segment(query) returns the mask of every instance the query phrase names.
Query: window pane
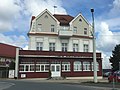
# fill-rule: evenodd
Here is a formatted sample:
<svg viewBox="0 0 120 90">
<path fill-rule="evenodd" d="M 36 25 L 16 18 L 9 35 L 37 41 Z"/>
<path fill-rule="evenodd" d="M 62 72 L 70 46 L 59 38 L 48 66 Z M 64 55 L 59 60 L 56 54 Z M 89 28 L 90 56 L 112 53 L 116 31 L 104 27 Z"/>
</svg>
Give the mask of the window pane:
<svg viewBox="0 0 120 90">
<path fill-rule="evenodd" d="M 49 71 L 49 65 L 45 65 L 45 71 Z"/>
<path fill-rule="evenodd" d="M 49 51 L 55 51 L 55 43 L 49 43 Z"/>
<path fill-rule="evenodd" d="M 82 66 L 80 61 L 75 61 L 74 64 L 74 71 L 81 71 L 82 70 Z"/>
<path fill-rule="evenodd" d="M 42 31 L 42 24 L 38 24 L 37 28 L 38 26 L 37 31 L 39 31 L 37 32 Z"/>
<path fill-rule="evenodd" d="M 88 44 L 84 44 L 83 48 L 84 46 L 84 52 L 88 52 L 89 48 Z"/>
<path fill-rule="evenodd" d="M 24 65 L 20 65 L 20 69 L 19 67 L 20 71 L 24 71 Z"/>
<path fill-rule="evenodd" d="M 54 25 L 51 25 L 51 32 L 54 32 Z"/>
<path fill-rule="evenodd" d="M 30 71 L 34 71 L 34 65 L 30 65 Z"/>
<path fill-rule="evenodd" d="M 51 71 L 55 71 L 55 66 L 52 66 L 51 69 Z"/>
<path fill-rule="evenodd" d="M 25 71 L 29 71 L 29 66 L 27 64 L 26 67 Z"/>
<path fill-rule="evenodd" d="M 43 42 L 36 42 L 36 50 L 42 50 L 43 46 Z"/>
<path fill-rule="evenodd" d="M 70 71 L 70 62 L 62 62 L 62 71 Z"/>
<path fill-rule="evenodd" d="M 41 71 L 44 71 L 44 65 L 41 65 Z"/>
<path fill-rule="evenodd" d="M 77 33 L 77 27 L 73 27 L 73 33 Z"/>
<path fill-rule="evenodd" d="M 74 42 L 73 47 L 73 52 L 78 52 L 78 44 L 75 44 Z"/>
<path fill-rule="evenodd" d="M 83 62 L 83 70 L 86 71 L 90 71 L 90 62 Z"/>
<path fill-rule="evenodd" d="M 40 65 L 36 65 L 36 71 L 40 71 Z"/>
<path fill-rule="evenodd" d="M 60 71 L 60 66 L 56 66 L 56 71 Z"/>
<path fill-rule="evenodd" d="M 66 43 L 62 43 L 62 50 L 63 52 L 67 52 L 67 50 L 68 44 Z"/>
<path fill-rule="evenodd" d="M 84 33 L 86 36 L 87 32 L 87 28 L 84 28 Z"/>
</svg>

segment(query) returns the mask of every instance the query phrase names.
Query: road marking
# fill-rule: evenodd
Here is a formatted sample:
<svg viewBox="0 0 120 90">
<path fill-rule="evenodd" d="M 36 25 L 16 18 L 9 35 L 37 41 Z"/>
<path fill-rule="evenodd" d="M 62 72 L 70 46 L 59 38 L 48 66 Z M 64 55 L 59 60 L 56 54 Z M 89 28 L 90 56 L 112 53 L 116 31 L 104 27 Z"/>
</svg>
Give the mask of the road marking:
<svg viewBox="0 0 120 90">
<path fill-rule="evenodd" d="M 16 84 L 13 83 L 5 82 L 4 82 L 0 82 L 0 90 L 6 89 Z"/>
</svg>

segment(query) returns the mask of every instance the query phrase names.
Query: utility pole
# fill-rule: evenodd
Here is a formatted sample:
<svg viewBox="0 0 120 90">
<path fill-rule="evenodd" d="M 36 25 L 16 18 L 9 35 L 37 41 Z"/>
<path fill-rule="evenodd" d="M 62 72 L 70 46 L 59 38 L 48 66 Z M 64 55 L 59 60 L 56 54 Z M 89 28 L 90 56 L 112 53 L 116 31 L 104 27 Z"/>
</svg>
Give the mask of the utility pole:
<svg viewBox="0 0 120 90">
<path fill-rule="evenodd" d="M 94 22 L 94 9 L 92 8 L 91 10 L 93 23 L 92 24 L 92 28 L 93 40 L 93 62 L 94 74 L 94 83 L 95 83 L 99 82 L 97 80 L 97 68 L 96 55 L 96 40 L 95 35 Z"/>
</svg>

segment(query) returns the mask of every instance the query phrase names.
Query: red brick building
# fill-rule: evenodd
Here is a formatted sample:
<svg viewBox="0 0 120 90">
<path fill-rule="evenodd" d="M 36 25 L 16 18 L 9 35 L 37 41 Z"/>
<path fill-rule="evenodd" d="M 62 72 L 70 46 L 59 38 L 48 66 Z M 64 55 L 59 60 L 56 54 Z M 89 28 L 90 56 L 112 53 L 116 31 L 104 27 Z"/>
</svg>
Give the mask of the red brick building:
<svg viewBox="0 0 120 90">
<path fill-rule="evenodd" d="M 24 50 L 20 50 L 19 53 L 19 75 L 18 73 L 19 78 L 48 78 L 49 76 L 49 70 L 51 71 L 52 77 L 65 77 L 73 79 L 78 78 L 93 78 L 93 57 L 92 53 L 74 52 L 56 52 L 42 51 Z M 97 66 L 98 70 L 97 73 L 99 78 L 103 77 L 102 76 L 102 62 L 101 53 L 97 53 Z"/>
</svg>

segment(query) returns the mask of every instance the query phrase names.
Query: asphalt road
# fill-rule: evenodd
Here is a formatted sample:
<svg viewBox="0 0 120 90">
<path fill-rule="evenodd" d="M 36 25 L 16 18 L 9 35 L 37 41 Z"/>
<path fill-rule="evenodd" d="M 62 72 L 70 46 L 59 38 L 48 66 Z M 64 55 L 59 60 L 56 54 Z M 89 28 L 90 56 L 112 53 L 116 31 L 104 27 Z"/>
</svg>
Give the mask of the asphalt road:
<svg viewBox="0 0 120 90">
<path fill-rule="evenodd" d="M 30 82 L 26 81 L 28 82 L 24 81 L 12 80 L 0 80 L 0 90 L 110 90 L 108 89 L 103 89 L 96 87 L 90 86 L 76 85 L 67 84 L 55 83 L 51 82 L 53 83 L 47 82 Z"/>
</svg>

